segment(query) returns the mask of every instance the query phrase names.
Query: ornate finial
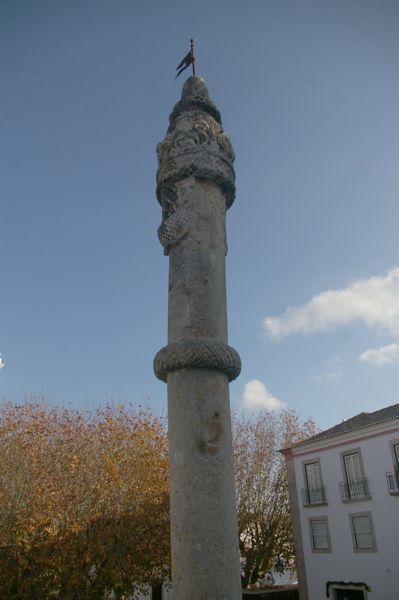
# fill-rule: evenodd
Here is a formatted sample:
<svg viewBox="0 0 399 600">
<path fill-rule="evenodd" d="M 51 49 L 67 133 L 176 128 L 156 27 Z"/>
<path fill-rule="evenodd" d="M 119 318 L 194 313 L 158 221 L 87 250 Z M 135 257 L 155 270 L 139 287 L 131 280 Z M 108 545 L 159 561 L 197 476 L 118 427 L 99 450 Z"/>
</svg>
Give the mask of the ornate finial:
<svg viewBox="0 0 399 600">
<path fill-rule="evenodd" d="M 219 111 L 209 96 L 208 90 L 204 78 L 197 76 L 191 76 L 185 81 L 182 91 L 181 99 L 175 106 L 171 114 L 169 119 L 171 127 L 175 126 L 177 118 L 184 112 L 195 110 L 202 110 L 212 116 L 217 122 L 221 124 L 221 116 Z"/>
<path fill-rule="evenodd" d="M 181 102 L 187 102 L 192 101 L 196 99 L 207 99 L 210 103 L 209 93 L 205 81 L 202 77 L 198 76 L 190 76 L 186 81 L 183 86 L 181 98 Z"/>
<path fill-rule="evenodd" d="M 157 183 L 157 198 L 163 208 L 163 220 L 167 219 L 174 211 L 176 191 L 175 184 L 179 181 L 191 176 L 212 181 L 220 186 L 226 199 L 226 208 L 230 207 L 234 200 L 235 194 L 234 152 L 230 142 L 222 127 L 220 114 L 216 106 L 210 98 L 204 79 L 198 76 L 190 76 L 184 84 L 180 101 L 176 104 L 170 116 L 170 125 L 165 138 L 157 147 L 158 160 Z"/>
</svg>

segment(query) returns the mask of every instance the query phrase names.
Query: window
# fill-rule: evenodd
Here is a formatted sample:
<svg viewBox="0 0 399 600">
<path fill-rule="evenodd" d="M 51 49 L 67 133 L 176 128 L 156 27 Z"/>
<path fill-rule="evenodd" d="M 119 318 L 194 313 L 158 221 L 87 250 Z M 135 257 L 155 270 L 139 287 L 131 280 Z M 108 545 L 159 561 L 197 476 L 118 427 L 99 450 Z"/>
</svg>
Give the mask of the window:
<svg viewBox="0 0 399 600">
<path fill-rule="evenodd" d="M 390 443 L 394 470 L 386 473 L 387 484 L 388 486 L 388 490 L 391 495 L 399 495 L 399 442 L 396 440 Z"/>
<path fill-rule="evenodd" d="M 367 600 L 370 589 L 366 583 L 358 583 L 338 581 L 328 581 L 326 585 L 326 596 L 332 600 Z"/>
<path fill-rule="evenodd" d="M 355 552 L 365 552 L 376 551 L 376 544 L 371 514 L 372 513 L 361 513 L 350 515 L 351 528 L 354 548 Z"/>
<path fill-rule="evenodd" d="M 336 587 L 332 587 L 333 593 L 332 600 L 364 600 L 366 597 L 367 599 L 366 592 L 362 586 L 361 588 L 354 586 Z"/>
<path fill-rule="evenodd" d="M 370 497 L 367 478 L 365 478 L 361 459 L 360 450 L 354 451 L 342 454 L 342 459 L 344 471 L 345 481 L 340 483 L 341 493 L 342 501 L 357 500 L 363 500 Z"/>
<path fill-rule="evenodd" d="M 392 454 L 393 455 L 394 471 L 398 479 L 399 479 L 399 442 L 395 441 L 396 442 L 391 442 Z"/>
<path fill-rule="evenodd" d="M 344 462 L 347 481 L 357 481 L 363 479 L 362 469 L 360 459 L 360 454 L 357 452 L 349 454 L 343 456 Z"/>
<path fill-rule="evenodd" d="M 394 455 L 396 462 L 395 466 L 397 470 L 399 467 L 399 443 L 394 443 L 393 446 Z"/>
<path fill-rule="evenodd" d="M 309 520 L 310 526 L 310 531 L 312 548 L 313 552 L 331 552 L 330 538 L 329 534 L 327 517 L 321 517 L 319 518 L 312 518 Z"/>
<path fill-rule="evenodd" d="M 302 490 L 303 505 L 308 506 L 319 504 L 326 504 L 325 488 L 322 481 L 320 464 L 319 460 L 315 460 L 315 461 L 304 463 L 304 475 L 305 487 Z"/>
</svg>

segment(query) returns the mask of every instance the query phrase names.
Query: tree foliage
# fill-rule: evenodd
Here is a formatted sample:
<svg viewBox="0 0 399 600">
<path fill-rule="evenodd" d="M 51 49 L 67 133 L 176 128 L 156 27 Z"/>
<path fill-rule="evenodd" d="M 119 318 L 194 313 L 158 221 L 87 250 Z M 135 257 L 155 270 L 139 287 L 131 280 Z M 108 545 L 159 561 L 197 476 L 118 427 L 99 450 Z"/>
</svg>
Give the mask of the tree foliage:
<svg viewBox="0 0 399 600">
<path fill-rule="evenodd" d="M 144 411 L 135 412 L 130 408 L 106 408 L 89 413 L 80 411 L 48 409 L 38 404 L 29 403 L 21 405 L 0 405 L 0 600 L 59 598 L 63 600 L 100 600 L 113 589 L 118 598 L 147 584 L 155 584 L 167 578 L 170 561 L 167 438 L 163 421 Z M 280 560 L 287 566 L 293 555 L 293 548 L 284 460 L 277 451 L 315 433 L 314 421 L 301 422 L 294 412 L 284 411 L 279 414 L 265 412 L 247 417 L 236 417 L 233 422 L 235 470 L 241 556 L 245 559 L 244 585 L 255 583 Z"/>
<path fill-rule="evenodd" d="M 240 553 L 243 560 L 244 577 L 243 582 L 244 586 L 255 583 L 278 563 L 287 568 L 294 555 L 285 462 L 278 450 L 303 440 L 316 432 L 315 423 L 311 420 L 302 422 L 294 411 L 284 411 L 277 413 L 264 411 L 247 417 L 243 416 L 233 418 L 233 437 Z"/>
<path fill-rule="evenodd" d="M 169 518 L 167 470 L 167 441 L 163 422 L 146 411 L 135 412 L 129 408 L 107 408 L 90 413 L 68 410 L 47 409 L 37 404 L 7 405 L 0 406 L 0 598 L 9 600 L 24 598 L 101 599 L 106 591 L 114 590 L 117 596 L 145 584 L 162 581 L 167 574 L 165 569 L 169 563 Z"/>
</svg>

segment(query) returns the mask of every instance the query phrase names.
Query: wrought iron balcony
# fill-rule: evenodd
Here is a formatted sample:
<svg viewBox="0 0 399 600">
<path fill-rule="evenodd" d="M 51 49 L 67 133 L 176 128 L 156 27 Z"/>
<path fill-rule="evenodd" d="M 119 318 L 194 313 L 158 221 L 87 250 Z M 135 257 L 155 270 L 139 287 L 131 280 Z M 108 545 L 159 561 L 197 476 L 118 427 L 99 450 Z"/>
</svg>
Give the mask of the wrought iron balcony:
<svg viewBox="0 0 399 600">
<path fill-rule="evenodd" d="M 302 495 L 303 506 L 310 506 L 322 504 L 327 504 L 326 494 L 324 485 L 323 487 L 317 488 L 305 488 L 301 489 Z"/>
<path fill-rule="evenodd" d="M 388 490 L 391 495 L 399 495 L 399 473 L 395 472 L 387 472 L 386 475 Z"/>
<path fill-rule="evenodd" d="M 369 490 L 368 481 L 366 478 L 361 480 L 345 482 L 340 482 L 340 486 L 341 498 L 343 502 L 347 501 L 358 500 L 363 500 L 371 498 Z"/>
</svg>

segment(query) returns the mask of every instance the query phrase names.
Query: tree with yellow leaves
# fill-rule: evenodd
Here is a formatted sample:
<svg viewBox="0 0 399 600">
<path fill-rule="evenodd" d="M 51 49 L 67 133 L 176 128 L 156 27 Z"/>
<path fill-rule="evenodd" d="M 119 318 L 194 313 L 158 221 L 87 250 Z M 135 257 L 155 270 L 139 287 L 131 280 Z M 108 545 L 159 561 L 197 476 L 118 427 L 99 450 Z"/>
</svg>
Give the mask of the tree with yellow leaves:
<svg viewBox="0 0 399 600">
<path fill-rule="evenodd" d="M 7 404 L 0 407 L 0 600 L 59 598 L 63 599 L 99 599 L 113 590 L 117 598 L 148 584 L 161 582 L 166 578 L 169 562 L 169 521 L 167 440 L 163 421 L 144 411 L 136 412 L 129 408 L 107 408 L 88 413 L 71 410 L 46 409 L 37 404 L 12 405 Z"/>
<path fill-rule="evenodd" d="M 243 587 L 259 582 L 277 563 L 286 569 L 294 557 L 291 523 L 285 462 L 278 450 L 300 441 L 316 432 L 315 423 L 310 419 L 302 423 L 295 411 L 282 411 L 278 413 L 263 411 L 247 416 L 235 417 L 233 421 L 233 437 L 240 553 L 243 560 Z"/>
</svg>

